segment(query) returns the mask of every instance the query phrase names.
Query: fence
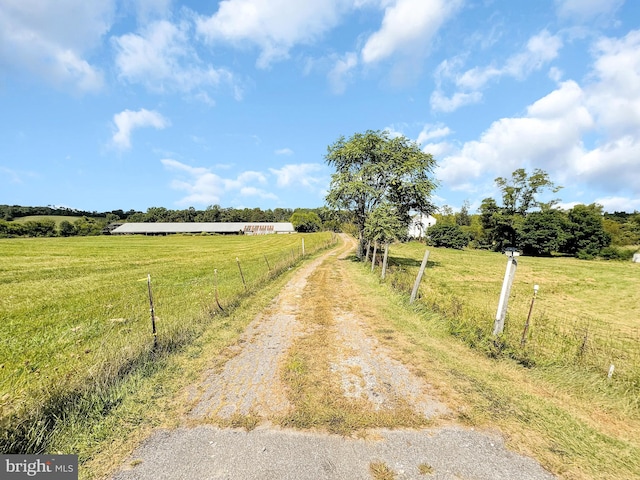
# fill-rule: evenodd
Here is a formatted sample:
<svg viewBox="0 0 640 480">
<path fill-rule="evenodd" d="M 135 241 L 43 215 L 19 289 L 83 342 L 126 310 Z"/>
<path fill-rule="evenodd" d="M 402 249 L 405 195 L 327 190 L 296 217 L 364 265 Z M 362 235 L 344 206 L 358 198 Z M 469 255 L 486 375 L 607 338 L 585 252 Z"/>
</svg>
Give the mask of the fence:
<svg viewBox="0 0 640 480">
<path fill-rule="evenodd" d="M 7 318 L 0 328 L 4 342 L 0 370 L 0 452 L 35 453 L 45 450 L 47 440 L 58 419 L 65 417 L 65 410 L 108 393 L 109 387 L 131 372 L 191 342 L 213 321 L 224 323 L 224 317 L 245 298 L 300 261 L 303 257 L 329 247 L 337 242 L 336 235 L 327 232 L 318 234 L 275 236 L 227 237 L 199 236 L 49 239 L 29 241 L 32 252 L 24 256 L 24 239 L 2 241 L 7 264 L 0 262 L 0 295 L 9 301 L 0 305 Z M 39 255 L 43 260 L 36 266 L 33 259 Z"/>
</svg>

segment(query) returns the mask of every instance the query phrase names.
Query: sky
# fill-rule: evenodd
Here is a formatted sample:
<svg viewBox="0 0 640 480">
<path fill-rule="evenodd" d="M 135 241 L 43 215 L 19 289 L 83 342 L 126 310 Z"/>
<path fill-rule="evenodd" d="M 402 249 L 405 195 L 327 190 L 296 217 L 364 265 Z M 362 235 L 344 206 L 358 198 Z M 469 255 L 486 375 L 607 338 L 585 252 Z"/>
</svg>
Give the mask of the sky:
<svg viewBox="0 0 640 480">
<path fill-rule="evenodd" d="M 640 0 L 257 0 L 0 0 L 0 204 L 37 206 L 52 205 L 92 211 L 142 210 L 152 207 L 203 209 L 210 205 L 239 208 L 313 208 L 323 206 L 333 170 L 325 163 L 326 148 L 341 137 L 378 129 L 413 140 L 436 159 L 434 204 L 458 209 L 467 201 L 473 214 L 485 197 L 501 198 L 494 181 L 520 168 L 544 170 L 561 189 L 555 196 L 564 208 L 596 202 L 611 212 L 640 210 Z"/>
</svg>

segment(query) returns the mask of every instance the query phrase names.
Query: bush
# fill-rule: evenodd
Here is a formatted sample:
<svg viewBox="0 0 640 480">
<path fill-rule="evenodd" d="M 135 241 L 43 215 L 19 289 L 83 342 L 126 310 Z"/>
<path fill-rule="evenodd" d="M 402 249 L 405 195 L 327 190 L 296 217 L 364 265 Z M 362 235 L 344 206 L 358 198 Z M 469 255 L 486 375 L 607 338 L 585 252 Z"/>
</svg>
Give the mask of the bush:
<svg viewBox="0 0 640 480">
<path fill-rule="evenodd" d="M 633 256 L 633 252 L 628 249 L 623 249 L 609 246 L 611 247 L 606 247 L 601 250 L 599 255 L 602 259 L 609 260 L 615 260 L 626 261 L 631 260 Z"/>
</svg>

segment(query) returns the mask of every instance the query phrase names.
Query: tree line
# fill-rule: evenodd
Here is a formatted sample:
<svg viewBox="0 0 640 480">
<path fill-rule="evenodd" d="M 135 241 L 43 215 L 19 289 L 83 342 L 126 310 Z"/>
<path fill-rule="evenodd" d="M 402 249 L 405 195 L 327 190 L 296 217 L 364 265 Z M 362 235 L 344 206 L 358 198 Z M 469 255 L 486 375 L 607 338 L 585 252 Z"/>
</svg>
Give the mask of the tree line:
<svg viewBox="0 0 640 480">
<path fill-rule="evenodd" d="M 197 210 L 193 207 L 175 210 L 162 207 L 150 207 L 146 212 L 115 210 L 104 212 L 90 212 L 71 209 L 51 207 L 33 207 L 0 205 L 0 238 L 21 237 L 63 237 L 108 234 L 110 225 L 128 222 L 252 222 L 291 222 L 298 232 L 314 232 L 322 230 L 338 230 L 340 223 L 335 215 L 326 208 L 306 209 L 298 209 L 280 208 L 264 210 L 257 208 L 224 208 L 218 205 L 212 205 L 203 210 Z M 56 216 L 71 217 L 57 222 L 53 219 L 45 218 L 22 220 L 25 216 Z"/>
</svg>

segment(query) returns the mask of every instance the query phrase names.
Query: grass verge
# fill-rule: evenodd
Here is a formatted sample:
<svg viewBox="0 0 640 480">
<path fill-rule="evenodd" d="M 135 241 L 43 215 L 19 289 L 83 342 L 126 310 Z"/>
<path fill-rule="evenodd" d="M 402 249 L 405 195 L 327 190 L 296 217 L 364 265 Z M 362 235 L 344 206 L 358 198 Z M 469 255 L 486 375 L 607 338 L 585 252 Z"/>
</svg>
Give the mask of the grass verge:
<svg viewBox="0 0 640 480">
<path fill-rule="evenodd" d="M 507 357 L 492 358 L 479 351 L 472 350 L 459 339 L 451 336 L 447 320 L 442 314 L 428 309 L 425 304 L 408 305 L 408 295 L 395 291 L 391 281 L 384 283 L 370 273 L 370 268 L 357 263 L 349 264 L 349 274 L 354 282 L 368 298 L 360 313 L 369 320 L 372 333 L 401 356 L 403 362 L 426 377 L 449 406 L 458 412 L 458 420 L 466 425 L 501 430 L 510 448 L 520 453 L 532 456 L 553 473 L 568 479 L 627 479 L 640 477 L 640 441 L 637 435 L 640 425 L 637 415 L 625 400 L 620 400 L 618 390 L 603 377 L 584 370 L 571 370 L 557 366 L 528 368 Z M 396 331 L 393 336 L 383 333 L 390 330 Z M 354 290 L 352 296 L 365 295 Z"/>
</svg>

